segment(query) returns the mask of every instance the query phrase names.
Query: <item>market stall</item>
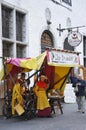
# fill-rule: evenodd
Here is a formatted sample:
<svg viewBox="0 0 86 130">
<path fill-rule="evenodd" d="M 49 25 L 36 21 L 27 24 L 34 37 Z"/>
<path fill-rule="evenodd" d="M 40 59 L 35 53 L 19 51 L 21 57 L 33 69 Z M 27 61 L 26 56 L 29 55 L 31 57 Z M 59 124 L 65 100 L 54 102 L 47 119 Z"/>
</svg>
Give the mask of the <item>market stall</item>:
<svg viewBox="0 0 86 130">
<path fill-rule="evenodd" d="M 51 105 L 55 103 L 53 102 L 57 100 L 57 102 L 59 106 L 61 113 L 62 115 L 63 113 L 61 105 L 61 102 L 60 102 L 63 97 L 64 99 L 64 92 L 66 84 L 68 80 L 68 76 L 70 75 L 72 68 L 77 67 L 79 67 L 79 52 L 75 52 L 66 50 L 53 49 L 49 49 L 45 52 L 47 53 L 47 57 L 45 58 L 44 65 L 45 66 L 43 72 L 41 73 L 45 73 L 43 74 L 47 75 L 48 78 L 50 82 L 50 84 L 48 92 L 48 96 L 51 101 L 50 100 L 51 104 Z M 55 106 L 52 106 L 52 110 L 54 107 Z"/>
<path fill-rule="evenodd" d="M 4 100 L 6 108 L 5 113 L 8 111 L 11 111 L 11 100 L 10 102 L 12 95 L 11 91 L 12 93 L 15 84 L 15 80 L 14 80 L 16 76 L 20 73 L 21 73 L 25 72 L 23 73 L 29 72 L 33 70 L 35 71 L 32 75 L 28 75 L 30 76 L 26 79 L 26 81 L 32 77 L 38 72 L 40 71 L 40 68 L 44 60 L 46 54 L 45 52 L 39 56 L 35 58 L 7 58 L 4 60 L 4 64 L 0 72 L 0 81 L 3 82 L 3 100 Z M 3 108 L 5 108 L 4 106 L 0 108 L 1 111 L 3 111 Z M 2 95 L 2 91 L 0 91 L 1 92 L 0 95 Z M 2 87 L 2 86 L 0 86 L 0 90 Z M 20 113 L 19 111 L 18 115 Z M 4 113 L 0 113 L 2 114 Z M 11 94 L 11 97 L 10 95 Z"/>
<path fill-rule="evenodd" d="M 43 72 L 44 73 L 46 74 L 50 81 L 50 89 L 53 89 L 51 88 L 62 90 L 63 93 L 64 91 L 65 86 L 68 76 L 70 73 L 72 69 L 72 68 L 81 66 L 79 64 L 79 52 L 77 52 L 66 50 L 52 49 L 48 49 L 46 52 L 47 57 L 46 58 L 43 65 L 45 66 Z"/>
<path fill-rule="evenodd" d="M 62 108 L 60 102 L 61 96 L 63 99 L 64 95 L 64 91 L 67 80 L 70 73 L 73 67 L 79 66 L 79 52 L 75 52 L 66 50 L 52 49 L 47 49 L 46 51 L 37 57 L 35 58 L 10 58 L 5 61 L 5 68 L 2 69 L 0 73 L 0 78 L 1 80 L 6 79 L 10 80 L 8 86 L 4 87 L 7 90 L 12 86 L 14 85 L 14 81 L 13 79 L 14 75 L 15 75 L 22 72 L 28 72 L 32 70 L 33 70 L 37 71 L 30 76 L 29 74 L 29 78 L 30 78 L 35 75 L 38 74 L 38 75 L 43 74 L 47 76 L 49 80 L 49 88 L 47 92 L 48 92 L 48 97 L 50 100 L 54 99 L 59 101 L 58 102 L 62 115 L 63 113 Z M 51 102 L 51 106 L 52 105 L 52 101 L 49 102 Z M 52 106 L 52 109 L 53 109 L 54 106 Z M 10 83 L 11 80 L 11 85 Z M 37 78 L 39 78 L 38 76 Z M 7 85 L 6 83 L 5 85 Z"/>
</svg>

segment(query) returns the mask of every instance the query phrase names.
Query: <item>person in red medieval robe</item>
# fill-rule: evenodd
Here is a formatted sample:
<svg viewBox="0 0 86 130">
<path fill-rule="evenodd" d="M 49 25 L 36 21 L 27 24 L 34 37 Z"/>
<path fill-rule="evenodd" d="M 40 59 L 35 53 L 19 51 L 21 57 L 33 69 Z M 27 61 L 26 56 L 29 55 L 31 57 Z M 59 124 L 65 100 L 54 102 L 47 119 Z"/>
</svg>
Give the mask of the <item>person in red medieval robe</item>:
<svg viewBox="0 0 86 130">
<path fill-rule="evenodd" d="M 38 113 L 37 113 L 39 117 L 51 117 L 51 108 L 49 102 L 47 98 L 46 91 L 48 89 L 49 83 L 44 81 L 48 80 L 46 79 L 48 78 L 44 75 L 41 75 L 40 78 L 41 79 L 37 82 L 35 87 L 34 88 L 35 93 L 37 97 L 37 107 Z"/>
</svg>

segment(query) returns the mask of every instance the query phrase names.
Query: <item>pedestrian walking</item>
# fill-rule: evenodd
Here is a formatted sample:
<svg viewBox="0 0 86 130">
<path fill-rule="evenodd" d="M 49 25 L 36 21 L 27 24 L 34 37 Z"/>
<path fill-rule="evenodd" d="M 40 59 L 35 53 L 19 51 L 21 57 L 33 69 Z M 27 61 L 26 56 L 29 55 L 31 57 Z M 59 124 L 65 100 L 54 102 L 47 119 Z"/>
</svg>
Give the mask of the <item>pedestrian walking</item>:
<svg viewBox="0 0 86 130">
<path fill-rule="evenodd" d="M 73 82 L 74 91 L 76 96 L 76 100 L 78 107 L 78 111 L 82 111 L 80 112 L 85 113 L 85 93 L 86 81 L 82 79 L 82 75 L 80 74 L 79 73 L 77 77 L 70 77 L 72 84 Z"/>
</svg>

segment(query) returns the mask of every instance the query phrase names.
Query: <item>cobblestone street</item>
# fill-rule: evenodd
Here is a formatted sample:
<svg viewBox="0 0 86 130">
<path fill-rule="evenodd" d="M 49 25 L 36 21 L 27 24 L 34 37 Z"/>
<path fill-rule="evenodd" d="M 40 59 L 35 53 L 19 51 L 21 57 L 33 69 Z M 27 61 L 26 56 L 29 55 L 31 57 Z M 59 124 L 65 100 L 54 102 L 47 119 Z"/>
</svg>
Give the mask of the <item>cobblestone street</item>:
<svg viewBox="0 0 86 130">
<path fill-rule="evenodd" d="M 77 111 L 77 107 L 76 103 L 74 104 L 65 104 L 64 102 L 63 107 L 63 109 L 64 113 L 65 114 L 61 115 L 59 110 L 58 110 L 56 115 L 53 115 L 53 118 L 36 118 L 26 121 L 22 119 L 18 118 L 20 117 L 8 119 L 6 121 L 1 115 L 0 120 L 0 130 L 25 130 L 23 129 L 32 130 L 86 130 L 86 113 L 84 114 L 81 113 Z"/>
</svg>

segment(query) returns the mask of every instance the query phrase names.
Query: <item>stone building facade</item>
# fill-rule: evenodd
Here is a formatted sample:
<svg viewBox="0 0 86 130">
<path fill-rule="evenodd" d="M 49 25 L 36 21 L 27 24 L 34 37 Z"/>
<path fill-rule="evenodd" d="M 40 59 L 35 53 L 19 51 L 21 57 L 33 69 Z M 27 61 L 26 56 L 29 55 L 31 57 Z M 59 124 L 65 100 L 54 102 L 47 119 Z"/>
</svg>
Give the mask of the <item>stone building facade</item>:
<svg viewBox="0 0 86 130">
<path fill-rule="evenodd" d="M 19 57 L 17 58 L 24 57 L 33 57 L 37 56 L 47 48 L 45 47 L 51 47 L 63 49 L 67 49 L 81 52 L 80 57 L 80 62 L 81 64 L 86 66 L 86 44 L 85 46 L 86 40 L 86 28 L 84 27 L 86 24 L 85 9 L 86 1 L 84 0 L 82 4 L 80 0 L 76 0 L 78 1 L 72 0 L 34 0 L 36 1 L 28 0 L 1 0 L 0 3 L 0 53 L 0 57 Z M 77 47 L 73 47 L 68 44 L 68 35 L 71 30 L 67 28 L 68 28 L 76 27 L 72 29 L 72 31 L 79 31 L 82 35 L 82 41 Z"/>
</svg>

